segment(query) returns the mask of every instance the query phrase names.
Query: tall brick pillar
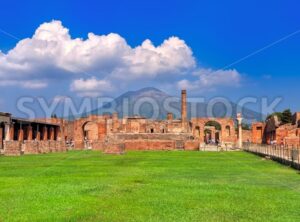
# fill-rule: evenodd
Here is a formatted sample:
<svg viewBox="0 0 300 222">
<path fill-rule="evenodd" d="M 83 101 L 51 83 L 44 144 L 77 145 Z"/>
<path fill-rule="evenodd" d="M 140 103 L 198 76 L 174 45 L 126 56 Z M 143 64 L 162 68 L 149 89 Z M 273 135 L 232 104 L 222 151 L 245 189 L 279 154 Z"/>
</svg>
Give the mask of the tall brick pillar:
<svg viewBox="0 0 300 222">
<path fill-rule="evenodd" d="M 186 94 L 186 90 L 182 90 L 181 93 L 181 118 L 183 127 L 185 127 L 186 129 L 187 125 L 186 127 L 187 117 L 187 107 Z"/>
<path fill-rule="evenodd" d="M 43 136 L 42 140 L 45 140 L 43 141 L 48 140 L 48 130 L 46 126 L 44 126 L 42 130 L 43 130 Z"/>
<path fill-rule="evenodd" d="M 32 126 L 28 126 L 27 129 L 27 140 L 31 141 L 33 137 Z"/>
<path fill-rule="evenodd" d="M 60 140 L 58 141 L 63 140 L 62 136 L 61 127 L 55 127 L 55 132 L 56 138 L 53 139 L 58 140 Z"/>
<path fill-rule="evenodd" d="M 241 113 L 239 113 L 237 114 L 238 128 L 238 148 L 242 148 L 243 147 L 242 140 L 242 118 Z"/>
<path fill-rule="evenodd" d="M 39 129 L 36 133 L 36 137 L 35 140 L 40 141 L 41 139 L 41 135 Z"/>
<path fill-rule="evenodd" d="M 11 140 L 10 135 L 10 127 L 11 127 L 10 123 L 5 123 L 4 128 L 5 126 L 4 130 L 4 134 L 6 142 L 7 141 Z"/>
<path fill-rule="evenodd" d="M 112 119 L 112 124 L 113 132 L 117 132 L 119 127 L 118 113 L 116 111 L 114 114 L 113 112 Z"/>
<path fill-rule="evenodd" d="M 49 131 L 50 135 L 49 136 L 50 140 L 54 140 L 54 127 L 50 127 L 50 133 Z"/>
<path fill-rule="evenodd" d="M 13 123 L 10 127 L 10 139 L 13 140 L 14 140 L 14 125 Z"/>
<path fill-rule="evenodd" d="M 23 141 L 24 139 L 24 132 L 22 128 L 21 127 L 18 131 L 18 141 Z"/>
<path fill-rule="evenodd" d="M 41 135 L 40 130 L 39 126 L 40 127 L 37 123 L 36 129 L 35 140 L 39 141 L 40 139 L 41 141 Z"/>
<path fill-rule="evenodd" d="M 2 145 L 3 137 L 3 129 L 4 128 L 0 127 L 0 146 Z M 0 147 L 1 150 L 2 147 Z"/>
</svg>

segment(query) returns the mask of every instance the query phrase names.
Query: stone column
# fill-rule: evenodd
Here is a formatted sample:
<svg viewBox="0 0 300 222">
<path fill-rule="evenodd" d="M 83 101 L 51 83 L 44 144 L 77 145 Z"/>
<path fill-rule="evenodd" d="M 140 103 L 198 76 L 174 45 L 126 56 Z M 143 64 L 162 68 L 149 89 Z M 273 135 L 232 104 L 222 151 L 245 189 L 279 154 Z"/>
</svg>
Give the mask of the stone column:
<svg viewBox="0 0 300 222">
<path fill-rule="evenodd" d="M 37 123 L 36 133 L 35 140 L 39 141 L 41 139 L 40 128 L 39 130 L 39 126 Z"/>
<path fill-rule="evenodd" d="M 10 123 L 5 123 L 4 128 L 5 126 L 4 130 L 5 140 L 7 141 L 11 140 L 10 135 Z"/>
<path fill-rule="evenodd" d="M 36 136 L 35 140 L 40 141 L 41 140 L 41 136 L 39 131 L 36 132 Z"/>
<path fill-rule="evenodd" d="M 18 131 L 18 141 L 23 141 L 24 139 L 24 132 L 22 128 L 21 127 Z"/>
<path fill-rule="evenodd" d="M 54 140 L 54 128 L 52 127 L 50 127 L 50 135 L 49 136 L 50 140 Z"/>
<path fill-rule="evenodd" d="M 56 138 L 53 139 L 60 141 L 64 139 L 62 138 L 63 136 L 61 131 L 61 127 L 55 127 L 55 130 Z"/>
<path fill-rule="evenodd" d="M 32 126 L 28 126 L 27 129 L 27 140 L 30 141 L 32 140 L 33 136 L 32 130 Z"/>
<path fill-rule="evenodd" d="M 10 139 L 13 140 L 14 140 L 14 127 L 13 123 L 10 127 Z"/>
<path fill-rule="evenodd" d="M 42 140 L 44 140 L 44 141 L 48 140 L 48 130 L 46 126 L 44 126 L 42 130 L 43 130 L 43 136 Z"/>
<path fill-rule="evenodd" d="M 186 96 L 186 90 L 182 90 L 181 93 L 181 118 L 183 123 L 185 123 L 187 120 L 187 111 Z"/>
<path fill-rule="evenodd" d="M 3 129 L 4 128 L 0 127 L 0 151 L 2 148 L 3 134 Z"/>
<path fill-rule="evenodd" d="M 237 114 L 238 128 L 238 148 L 242 148 L 243 147 L 242 132 L 242 118 L 241 113 L 239 113 Z"/>
</svg>

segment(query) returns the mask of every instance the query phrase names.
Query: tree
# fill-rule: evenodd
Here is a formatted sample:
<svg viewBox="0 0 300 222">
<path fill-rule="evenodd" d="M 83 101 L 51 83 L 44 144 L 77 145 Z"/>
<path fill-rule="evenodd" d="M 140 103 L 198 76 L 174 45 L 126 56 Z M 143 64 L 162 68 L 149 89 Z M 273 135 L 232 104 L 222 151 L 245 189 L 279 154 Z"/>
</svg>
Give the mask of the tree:
<svg viewBox="0 0 300 222">
<path fill-rule="evenodd" d="M 282 113 L 280 112 L 275 112 L 269 115 L 268 116 L 266 119 L 267 120 L 271 119 L 273 116 L 277 116 L 280 121 L 282 117 Z"/>
<path fill-rule="evenodd" d="M 292 123 L 292 114 L 290 109 L 287 109 L 283 111 L 282 114 L 281 120 L 282 124 Z"/>
<path fill-rule="evenodd" d="M 285 124 L 293 122 L 292 121 L 292 114 L 290 109 L 287 109 L 282 112 L 276 112 L 269 115 L 266 119 L 267 120 L 271 119 L 273 116 L 277 116 L 279 121 L 281 121 L 281 124 Z"/>
<path fill-rule="evenodd" d="M 250 125 L 246 123 L 242 123 L 242 129 L 245 130 L 250 130 L 251 128 L 251 126 Z"/>
</svg>

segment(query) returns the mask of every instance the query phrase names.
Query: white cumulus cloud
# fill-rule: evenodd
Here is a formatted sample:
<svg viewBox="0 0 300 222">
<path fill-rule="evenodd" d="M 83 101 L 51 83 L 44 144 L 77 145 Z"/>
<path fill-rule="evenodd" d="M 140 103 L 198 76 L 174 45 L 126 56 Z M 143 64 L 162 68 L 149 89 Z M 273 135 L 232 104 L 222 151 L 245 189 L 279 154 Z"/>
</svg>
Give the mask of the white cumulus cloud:
<svg viewBox="0 0 300 222">
<path fill-rule="evenodd" d="M 240 84 L 241 80 L 241 76 L 239 72 L 234 69 L 225 70 L 199 69 L 200 70 L 196 70 L 193 74 L 196 78 L 197 79 L 193 81 L 185 79 L 178 81 L 177 86 L 182 89 L 195 90 L 201 91 L 206 90 L 212 90 L 216 88 L 214 87 L 221 86 L 229 86 L 238 87 Z"/>
<path fill-rule="evenodd" d="M 99 35 L 89 33 L 87 39 L 73 38 L 69 35 L 69 30 L 62 25 L 61 21 L 52 21 L 52 22 L 41 24 L 37 29 L 32 37 L 21 40 L 12 50 L 5 54 L 0 52 L 0 82 L 8 81 L 12 84 L 20 80 L 37 81 L 48 79 L 58 78 L 62 75 L 71 76 L 71 78 L 78 78 L 84 75 L 90 76 L 95 76 L 100 79 L 107 78 L 121 78 L 126 79 L 149 78 L 154 78 L 160 75 L 167 74 L 171 75 L 183 73 L 195 66 L 195 60 L 192 54 L 192 50 L 186 45 L 184 41 L 176 37 L 172 37 L 166 40 L 159 46 L 154 46 L 150 40 L 145 40 L 141 45 L 134 48 L 127 44 L 126 40 L 117 34 Z M 34 83 L 32 84 L 25 84 L 21 87 L 30 88 L 38 88 L 47 85 Z"/>
<path fill-rule="evenodd" d="M 78 79 L 73 81 L 71 85 L 71 91 L 77 92 L 78 94 L 82 96 L 86 96 L 93 97 L 101 95 L 104 92 L 109 92 L 113 90 L 114 88 L 109 81 L 105 80 L 97 80 L 96 78 L 92 77 L 93 78 L 85 79 Z"/>
<path fill-rule="evenodd" d="M 235 70 L 219 70 L 215 71 L 208 69 L 200 69 L 197 65 L 191 49 L 183 40 L 177 37 L 171 37 L 163 41 L 160 45 L 156 46 L 148 39 L 135 47 L 131 47 L 124 38 L 117 34 L 113 33 L 105 35 L 97 35 L 93 33 L 88 33 L 87 39 L 79 38 L 72 38 L 67 28 L 63 26 L 61 21 L 55 20 L 40 25 L 35 31 L 32 37 L 20 40 L 15 47 L 6 53 L 0 52 L 0 86 L 19 86 L 25 88 L 38 89 L 46 87 L 54 80 L 61 79 L 67 79 L 70 83 L 69 89 L 73 92 L 86 96 L 94 96 L 99 95 L 106 91 L 110 91 L 117 88 L 114 83 L 130 84 L 135 84 L 135 81 L 148 81 L 160 83 L 163 78 L 175 84 L 182 88 L 193 89 L 200 87 L 210 88 L 220 85 L 230 86 L 239 84 L 240 78 L 240 74 Z M 190 80 L 195 77 L 198 79 L 194 81 Z"/>
</svg>

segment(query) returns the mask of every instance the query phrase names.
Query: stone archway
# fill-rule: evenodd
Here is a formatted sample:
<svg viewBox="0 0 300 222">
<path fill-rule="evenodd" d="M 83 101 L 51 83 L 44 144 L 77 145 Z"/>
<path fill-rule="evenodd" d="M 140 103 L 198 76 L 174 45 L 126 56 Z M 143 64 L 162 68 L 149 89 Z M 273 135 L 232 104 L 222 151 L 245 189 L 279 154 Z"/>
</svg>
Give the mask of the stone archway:
<svg viewBox="0 0 300 222">
<path fill-rule="evenodd" d="M 84 123 L 82 128 L 84 137 L 85 140 L 89 141 L 93 141 L 98 140 L 99 135 L 98 132 L 98 124 L 95 122 L 90 121 L 85 123 Z"/>
<path fill-rule="evenodd" d="M 222 141 L 222 127 L 221 123 L 218 122 L 214 120 L 208 120 L 204 125 L 204 142 L 207 144 L 213 144 L 217 145 L 221 143 Z"/>
</svg>

